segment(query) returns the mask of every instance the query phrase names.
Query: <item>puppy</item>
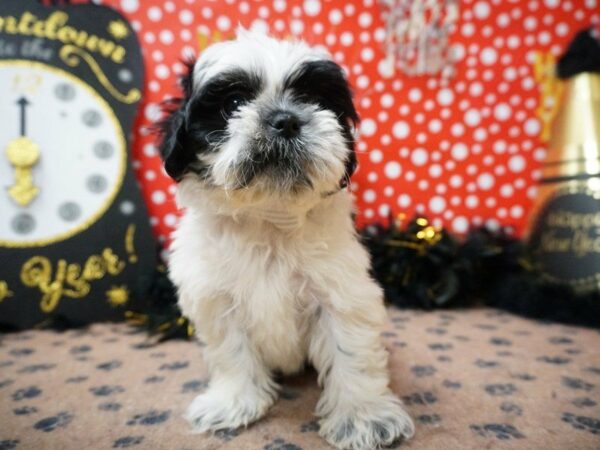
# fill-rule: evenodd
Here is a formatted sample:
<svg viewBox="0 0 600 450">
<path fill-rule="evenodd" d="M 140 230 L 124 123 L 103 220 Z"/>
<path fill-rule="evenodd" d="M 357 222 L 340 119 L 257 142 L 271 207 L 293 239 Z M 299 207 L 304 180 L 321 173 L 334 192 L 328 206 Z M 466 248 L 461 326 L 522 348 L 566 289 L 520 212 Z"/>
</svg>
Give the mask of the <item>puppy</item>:
<svg viewBox="0 0 600 450">
<path fill-rule="evenodd" d="M 281 42 L 261 34 L 240 30 L 236 40 L 218 43 L 206 49 L 182 80 L 183 98 L 175 102 L 163 123 L 160 147 L 166 172 L 178 182 L 177 203 L 185 211 L 172 240 L 169 274 L 178 289 L 180 310 L 191 320 L 205 345 L 204 354 L 211 375 L 208 389 L 191 403 L 186 416 L 197 432 L 245 426 L 263 417 L 279 394 L 273 373 L 292 374 L 301 370 L 308 360 L 316 369 L 323 392 L 315 410 L 320 419 L 320 434 L 330 443 L 342 449 L 373 449 L 412 436 L 415 427 L 396 396 L 390 391 L 386 351 L 379 338 L 386 317 L 381 290 L 369 275 L 369 256 L 358 240 L 352 220 L 352 198 L 346 187 L 356 164 L 352 131 L 358 119 L 344 74 L 326 51 L 298 42 Z"/>
</svg>

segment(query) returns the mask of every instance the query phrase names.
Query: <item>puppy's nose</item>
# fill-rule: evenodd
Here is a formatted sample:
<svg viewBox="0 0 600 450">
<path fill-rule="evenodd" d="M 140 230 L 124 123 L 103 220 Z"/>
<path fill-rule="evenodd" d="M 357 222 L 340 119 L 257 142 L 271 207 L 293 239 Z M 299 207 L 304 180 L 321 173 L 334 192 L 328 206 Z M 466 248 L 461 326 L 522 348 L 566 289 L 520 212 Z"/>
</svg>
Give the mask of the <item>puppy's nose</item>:
<svg viewBox="0 0 600 450">
<path fill-rule="evenodd" d="M 283 137 L 289 139 L 296 137 L 299 135 L 301 128 L 301 123 L 299 118 L 293 113 L 286 111 L 275 111 L 269 118 L 268 123 L 274 132 Z"/>
</svg>

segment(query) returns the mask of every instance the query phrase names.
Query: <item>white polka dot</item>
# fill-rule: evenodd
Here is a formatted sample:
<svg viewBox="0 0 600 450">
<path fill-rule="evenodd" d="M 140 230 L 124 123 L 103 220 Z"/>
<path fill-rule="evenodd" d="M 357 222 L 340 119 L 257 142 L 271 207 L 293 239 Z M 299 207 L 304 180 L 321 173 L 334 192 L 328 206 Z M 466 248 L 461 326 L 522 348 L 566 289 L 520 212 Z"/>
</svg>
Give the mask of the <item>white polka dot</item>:
<svg viewBox="0 0 600 450">
<path fill-rule="evenodd" d="M 166 199 L 166 195 L 163 191 L 157 190 L 158 191 L 154 191 L 151 195 L 152 202 L 155 204 L 162 204 L 164 203 Z"/>
<path fill-rule="evenodd" d="M 194 19 L 194 15 L 193 14 L 190 10 L 185 9 L 180 11 L 179 15 L 179 19 L 182 24 L 187 25 L 188 25 L 192 23 Z"/>
<path fill-rule="evenodd" d="M 393 124 L 392 133 L 397 139 L 402 139 L 406 138 L 409 134 L 410 132 L 410 128 L 407 122 L 403 121 L 399 121 Z"/>
<path fill-rule="evenodd" d="M 451 104 L 453 102 L 454 98 L 454 94 L 451 89 L 445 88 L 440 90 L 437 94 L 437 100 L 439 104 L 443 106 L 447 106 Z"/>
<path fill-rule="evenodd" d="M 170 227 L 174 227 L 176 225 L 177 221 L 177 217 L 175 214 L 169 213 L 165 215 L 163 220 L 166 225 Z"/>
<path fill-rule="evenodd" d="M 510 213 L 511 217 L 517 219 L 522 217 L 524 212 L 523 207 L 519 205 L 515 205 L 510 208 Z"/>
<path fill-rule="evenodd" d="M 478 96 L 482 94 L 483 90 L 483 85 L 478 82 L 474 82 L 470 84 L 469 89 L 469 93 L 473 96 Z"/>
<path fill-rule="evenodd" d="M 377 126 L 376 122 L 372 119 L 366 119 L 361 122 L 360 129 L 361 134 L 368 137 L 374 135 L 377 130 Z"/>
<path fill-rule="evenodd" d="M 480 54 L 480 58 L 481 62 L 485 65 L 492 65 L 496 63 L 497 59 L 497 53 L 495 49 L 491 47 L 487 47 L 482 50 Z"/>
<path fill-rule="evenodd" d="M 408 207 L 411 203 L 411 197 L 407 194 L 401 194 L 398 198 L 398 204 L 399 206 L 404 208 Z"/>
<path fill-rule="evenodd" d="M 458 233 L 466 233 L 469 227 L 469 224 L 467 219 L 463 216 L 458 216 L 453 220 L 452 225 L 453 230 Z"/>
<path fill-rule="evenodd" d="M 216 24 L 218 29 L 222 31 L 226 31 L 230 29 L 231 25 L 231 20 L 226 16 L 222 15 L 218 17 Z"/>
<path fill-rule="evenodd" d="M 452 135 L 455 137 L 458 137 L 463 135 L 464 133 L 464 126 L 460 123 L 456 123 L 452 125 L 450 130 Z"/>
<path fill-rule="evenodd" d="M 390 78 L 394 75 L 395 71 L 393 61 L 389 59 L 385 58 L 382 58 L 379 62 L 377 68 L 379 74 L 384 78 Z"/>
<path fill-rule="evenodd" d="M 145 156 L 149 157 L 153 157 L 157 155 L 157 152 L 155 144 L 149 143 L 143 146 L 143 152 Z"/>
<path fill-rule="evenodd" d="M 147 14 L 149 19 L 154 22 L 159 21 L 162 17 L 162 12 L 159 7 L 154 6 L 150 8 L 149 7 Z"/>
<path fill-rule="evenodd" d="M 504 28 L 508 26 L 510 22 L 510 16 L 506 13 L 502 13 L 497 16 L 496 21 L 496 22 L 500 27 Z"/>
<path fill-rule="evenodd" d="M 558 36 L 565 36 L 567 35 L 569 31 L 569 26 L 564 22 L 560 22 L 562 23 L 557 24 L 555 31 Z"/>
<path fill-rule="evenodd" d="M 351 46 L 354 40 L 353 34 L 350 32 L 343 32 L 340 37 L 340 41 L 343 46 Z"/>
<path fill-rule="evenodd" d="M 441 165 L 437 164 L 432 164 L 429 168 L 428 173 L 429 171 L 429 175 L 433 178 L 437 178 L 440 176 L 441 176 L 443 170 L 442 169 Z"/>
<path fill-rule="evenodd" d="M 363 192 L 363 200 L 368 203 L 373 203 L 376 199 L 376 195 L 375 191 L 371 189 L 368 189 Z"/>
<path fill-rule="evenodd" d="M 386 204 L 383 204 L 379 206 L 378 211 L 379 215 L 386 218 L 389 217 L 390 211 L 390 206 Z"/>
<path fill-rule="evenodd" d="M 467 146 L 463 143 L 457 143 L 452 146 L 452 148 L 451 152 L 453 159 L 457 160 L 461 161 L 467 158 L 469 152 Z"/>
<path fill-rule="evenodd" d="M 530 118 L 525 122 L 524 126 L 524 130 L 527 135 L 532 136 L 537 136 L 540 132 L 541 128 L 539 120 L 535 118 Z"/>
<path fill-rule="evenodd" d="M 369 157 L 370 161 L 374 163 L 378 163 L 382 161 L 383 159 L 383 152 L 382 154 L 381 150 L 375 149 L 370 152 L 369 153 Z"/>
<path fill-rule="evenodd" d="M 262 34 L 267 34 L 269 30 L 269 26 L 267 22 L 261 19 L 255 19 L 252 23 L 250 27 L 252 31 L 255 31 Z"/>
<path fill-rule="evenodd" d="M 161 65 L 156 66 L 155 71 L 156 76 L 160 79 L 164 79 L 168 78 L 170 72 L 168 67 L 163 64 L 159 64 Z"/>
<path fill-rule="evenodd" d="M 494 107 L 494 116 L 497 120 L 501 121 L 505 121 L 509 119 L 511 115 L 512 111 L 509 105 L 505 103 L 500 103 Z"/>
<path fill-rule="evenodd" d="M 490 14 L 490 9 L 491 11 L 490 5 L 485 1 L 478 1 L 474 6 L 473 10 L 475 17 L 482 20 L 487 18 Z"/>
<path fill-rule="evenodd" d="M 472 127 L 476 126 L 480 123 L 481 119 L 480 113 L 476 110 L 474 109 L 470 109 L 465 112 L 464 117 L 464 122 L 468 125 Z"/>
<path fill-rule="evenodd" d="M 151 103 L 146 106 L 145 111 L 145 115 L 148 120 L 152 122 L 154 122 L 161 118 L 162 113 L 161 108 L 158 104 L 152 103 Z"/>
<path fill-rule="evenodd" d="M 366 47 L 361 50 L 361 59 L 366 62 L 371 62 L 374 58 L 374 51 L 370 47 Z"/>
<path fill-rule="evenodd" d="M 426 164 L 428 160 L 428 155 L 427 151 L 421 148 L 414 149 L 411 155 L 411 160 L 413 164 L 417 166 L 421 166 Z"/>
<path fill-rule="evenodd" d="M 555 8 L 560 5 L 560 0 L 544 0 L 544 4 L 549 8 Z"/>
<path fill-rule="evenodd" d="M 169 30 L 162 30 L 159 35 L 159 39 L 162 43 L 167 45 L 173 43 L 174 39 L 173 33 Z"/>
<path fill-rule="evenodd" d="M 369 27 L 372 23 L 373 19 L 370 13 L 366 12 L 364 12 L 360 14 L 358 18 L 358 22 L 361 27 L 365 28 Z"/>
<path fill-rule="evenodd" d="M 520 172 L 524 170 L 526 165 L 526 162 L 524 157 L 520 155 L 515 155 L 510 158 L 508 164 L 509 170 L 514 173 L 516 173 Z"/>
<path fill-rule="evenodd" d="M 129 13 L 135 12 L 139 7 L 139 1 L 137 0 L 121 0 L 121 7 L 124 12 Z"/>
<path fill-rule="evenodd" d="M 442 122 L 438 119 L 433 119 L 428 123 L 428 128 L 431 133 L 438 133 L 441 131 L 442 127 Z"/>
<path fill-rule="evenodd" d="M 444 198 L 439 196 L 435 196 L 430 199 L 429 204 L 429 210 L 434 213 L 440 213 L 444 210 L 446 206 L 446 202 Z"/>
<path fill-rule="evenodd" d="M 461 176 L 459 175 L 452 175 L 450 178 L 449 183 L 451 187 L 457 188 L 463 185 L 463 180 Z"/>
<path fill-rule="evenodd" d="M 408 96 L 409 100 L 413 102 L 417 102 L 421 100 L 422 96 L 422 93 L 420 89 L 416 88 L 412 88 L 409 92 Z"/>
<path fill-rule="evenodd" d="M 305 0 L 303 5 L 304 11 L 308 16 L 316 16 L 320 13 L 321 9 L 321 2 L 318 0 Z"/>
<path fill-rule="evenodd" d="M 285 11 L 287 5 L 286 0 L 275 0 L 273 4 L 273 8 L 278 12 L 282 12 Z"/>
<path fill-rule="evenodd" d="M 514 191 L 513 187 L 509 184 L 505 184 L 501 186 L 499 191 L 501 196 L 505 198 L 509 198 L 513 195 Z"/>
<path fill-rule="evenodd" d="M 477 184 L 480 189 L 485 190 L 490 190 L 494 185 L 494 176 L 486 172 L 481 174 L 480 174 L 477 179 Z"/>
<path fill-rule="evenodd" d="M 476 208 L 479 204 L 479 200 L 477 196 L 473 195 L 468 195 L 465 200 L 465 204 L 468 208 L 472 209 Z"/>
<path fill-rule="evenodd" d="M 397 179 L 401 174 L 401 166 L 398 162 L 394 161 L 387 162 L 384 168 L 384 172 L 387 178 L 392 179 Z"/>
<path fill-rule="evenodd" d="M 339 25 L 341 22 L 343 18 L 343 16 L 340 10 L 336 9 L 332 9 L 329 14 L 329 20 L 331 24 L 335 25 Z"/>
<path fill-rule="evenodd" d="M 470 37 L 474 34 L 475 30 L 475 27 L 473 23 L 467 22 L 461 27 L 461 31 L 462 35 L 466 37 Z"/>
<path fill-rule="evenodd" d="M 382 107 L 387 108 L 391 107 L 394 103 L 394 97 L 390 94 L 386 94 L 388 93 L 381 95 L 380 102 Z"/>
</svg>

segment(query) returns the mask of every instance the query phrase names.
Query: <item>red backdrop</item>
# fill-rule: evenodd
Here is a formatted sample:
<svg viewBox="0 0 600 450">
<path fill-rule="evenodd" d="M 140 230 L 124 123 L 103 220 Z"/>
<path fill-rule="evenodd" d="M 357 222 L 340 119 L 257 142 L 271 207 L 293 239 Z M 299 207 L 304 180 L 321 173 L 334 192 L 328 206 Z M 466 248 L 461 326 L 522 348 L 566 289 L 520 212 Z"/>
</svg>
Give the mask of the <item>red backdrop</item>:
<svg viewBox="0 0 600 450">
<path fill-rule="evenodd" d="M 264 29 L 279 37 L 298 37 L 328 47 L 337 62 L 344 66 L 355 89 L 355 100 L 362 119 L 361 136 L 358 146 L 360 167 L 352 183 L 359 209 L 358 224 L 362 225 L 388 217 L 389 213 L 424 214 L 457 233 L 464 233 L 471 224 L 512 225 L 518 233 L 523 230 L 535 191 L 535 181 L 540 161 L 544 159 L 548 118 L 556 101 L 557 88 L 544 72 L 544 63 L 558 56 L 577 30 L 600 22 L 600 8 L 595 0 L 474 0 L 461 1 L 458 21 L 449 38 L 457 57 L 456 75 L 448 80 L 429 76 L 413 77 L 390 71 L 384 62 L 385 8 L 381 2 L 373 0 L 354 1 L 282 0 L 259 2 L 252 1 L 160 0 L 103 0 L 124 13 L 132 22 L 142 44 L 146 62 L 147 84 L 138 126 L 134 133 L 134 165 L 147 201 L 154 230 L 161 240 L 167 239 L 177 220 L 172 183 L 163 172 L 153 136 L 147 129 L 160 115 L 159 102 L 177 93 L 176 80 L 182 69 L 181 58 L 190 53 L 198 53 L 209 41 L 230 38 L 237 24 Z"/>
</svg>

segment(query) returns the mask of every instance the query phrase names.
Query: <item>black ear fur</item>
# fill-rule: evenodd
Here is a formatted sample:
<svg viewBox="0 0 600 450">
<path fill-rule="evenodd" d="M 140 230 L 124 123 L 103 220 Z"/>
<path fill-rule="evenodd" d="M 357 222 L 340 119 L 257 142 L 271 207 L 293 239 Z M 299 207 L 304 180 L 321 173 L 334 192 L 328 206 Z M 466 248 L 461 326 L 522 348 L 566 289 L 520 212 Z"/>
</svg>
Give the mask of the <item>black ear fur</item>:
<svg viewBox="0 0 600 450">
<path fill-rule="evenodd" d="M 167 174 L 176 181 L 180 181 L 190 165 L 196 160 L 196 156 L 188 141 L 188 135 L 186 127 L 186 107 L 192 95 L 193 83 L 193 74 L 195 59 L 191 58 L 185 62 L 186 70 L 184 75 L 180 78 L 179 83 L 183 91 L 183 98 L 173 98 L 164 102 L 162 106 L 165 115 L 161 121 L 157 124 L 157 128 L 159 136 L 159 149 Z"/>
</svg>

